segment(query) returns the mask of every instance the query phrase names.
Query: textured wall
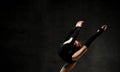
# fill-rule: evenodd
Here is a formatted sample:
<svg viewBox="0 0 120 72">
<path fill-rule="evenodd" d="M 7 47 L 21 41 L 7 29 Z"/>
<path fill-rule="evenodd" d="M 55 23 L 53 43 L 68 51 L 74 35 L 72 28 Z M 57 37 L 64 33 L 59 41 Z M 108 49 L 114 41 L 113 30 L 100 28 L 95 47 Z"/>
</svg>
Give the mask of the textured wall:
<svg viewBox="0 0 120 72">
<path fill-rule="evenodd" d="M 97 30 L 97 28 L 103 24 L 107 24 L 108 25 L 108 29 L 98 38 L 93 42 L 88 51 L 81 59 L 73 70 L 73 72 L 119 72 L 119 67 L 118 65 L 120 61 L 119 56 L 119 52 L 120 50 L 118 46 L 119 29 L 119 13 L 118 8 L 119 10 L 118 4 L 116 1 L 112 1 L 90 0 L 58 0 L 60 1 L 54 0 L 23 0 L 17 1 L 13 0 L 11 1 L 7 0 L 5 1 L 1 1 L 0 3 L 1 9 L 0 16 L 2 17 L 1 22 L 1 41 L 2 43 L 1 48 L 2 62 L 1 60 L 2 69 L 7 72 L 59 72 L 61 66 L 65 63 L 58 57 L 57 52 L 58 48 L 60 44 L 63 40 L 68 32 L 72 29 L 76 22 L 81 19 L 85 21 L 83 28 L 80 33 L 79 39 L 82 43 L 83 42 L 92 34 Z"/>
</svg>

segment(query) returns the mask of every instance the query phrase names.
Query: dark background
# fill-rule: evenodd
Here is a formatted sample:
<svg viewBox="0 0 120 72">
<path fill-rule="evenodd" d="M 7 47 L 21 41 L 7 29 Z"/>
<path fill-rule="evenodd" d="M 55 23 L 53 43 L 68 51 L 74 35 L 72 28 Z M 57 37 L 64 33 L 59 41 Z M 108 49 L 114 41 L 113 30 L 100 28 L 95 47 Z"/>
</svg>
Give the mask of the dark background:
<svg viewBox="0 0 120 72">
<path fill-rule="evenodd" d="M 74 27 L 76 22 L 80 20 L 84 20 L 85 21 L 80 33 L 79 40 L 84 43 L 85 40 L 98 29 L 101 25 L 106 24 L 108 25 L 108 29 L 98 38 L 95 40 L 89 48 L 88 52 L 80 59 L 76 66 L 72 71 L 75 72 L 118 72 L 120 71 L 119 66 L 120 61 L 119 56 L 119 52 L 120 50 L 118 46 L 119 36 L 119 26 L 120 22 L 119 9 L 119 4 L 117 1 L 113 0 L 114 1 L 104 0 L 59 0 L 16 0 L 1 0 L 0 3 L 0 14 L 1 20 L 0 24 L 1 34 L 1 72 L 59 72 L 64 62 L 57 54 L 57 51 L 59 46 L 62 42 L 69 31 Z"/>
</svg>

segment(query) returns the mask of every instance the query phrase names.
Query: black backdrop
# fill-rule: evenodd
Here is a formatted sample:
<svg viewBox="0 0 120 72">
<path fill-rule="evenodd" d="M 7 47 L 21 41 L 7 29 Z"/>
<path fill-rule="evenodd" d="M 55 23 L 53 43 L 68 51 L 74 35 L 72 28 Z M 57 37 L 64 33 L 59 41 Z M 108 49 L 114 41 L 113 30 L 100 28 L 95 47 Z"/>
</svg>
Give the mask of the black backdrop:
<svg viewBox="0 0 120 72">
<path fill-rule="evenodd" d="M 5 1 L 0 1 L 0 5 L 1 11 L 0 9 L 1 25 L 1 61 L 2 59 L 1 64 L 2 67 L 1 72 L 59 72 L 60 69 L 64 63 L 63 60 L 61 60 L 57 54 L 57 51 L 60 44 L 62 42 L 66 35 L 73 27 L 78 20 L 83 20 L 85 21 L 80 33 L 79 40 L 84 43 L 85 40 L 92 34 L 96 31 L 98 27 L 104 24 L 108 24 L 108 29 L 98 38 L 93 42 L 88 51 L 79 61 L 76 66 L 73 70 L 73 72 L 119 72 L 119 60 L 120 62 L 119 56 L 120 56 L 118 44 L 119 30 L 119 3 L 114 0 L 115 1 L 89 0 L 22 0 L 18 1 L 12 0 L 3 0 Z"/>
</svg>

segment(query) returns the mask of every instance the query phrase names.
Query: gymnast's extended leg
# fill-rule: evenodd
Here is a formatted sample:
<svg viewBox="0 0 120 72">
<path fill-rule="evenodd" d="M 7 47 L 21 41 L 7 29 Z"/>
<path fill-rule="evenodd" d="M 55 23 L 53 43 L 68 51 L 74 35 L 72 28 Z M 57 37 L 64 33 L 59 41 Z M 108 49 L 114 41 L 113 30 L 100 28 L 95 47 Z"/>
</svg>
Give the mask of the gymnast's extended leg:
<svg viewBox="0 0 120 72">
<path fill-rule="evenodd" d="M 84 21 L 78 21 L 75 26 L 74 28 L 70 33 L 65 39 L 64 43 L 62 44 L 66 44 L 69 43 L 74 44 L 74 43 L 77 38 L 80 31 L 80 27 L 81 28 Z"/>
<path fill-rule="evenodd" d="M 77 52 L 72 55 L 72 59 L 74 60 L 78 60 L 87 50 L 87 49 L 94 40 L 99 36 L 107 29 L 107 25 L 102 25 L 97 31 L 96 33 L 91 36 L 81 48 L 81 49 L 77 51 Z"/>
</svg>

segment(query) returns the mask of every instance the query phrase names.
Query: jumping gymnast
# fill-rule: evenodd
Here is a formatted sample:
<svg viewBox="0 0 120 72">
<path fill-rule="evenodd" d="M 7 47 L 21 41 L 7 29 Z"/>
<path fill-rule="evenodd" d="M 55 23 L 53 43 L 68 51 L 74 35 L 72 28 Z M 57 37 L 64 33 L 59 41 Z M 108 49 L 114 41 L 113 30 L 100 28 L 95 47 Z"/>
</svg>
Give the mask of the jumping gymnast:
<svg viewBox="0 0 120 72">
<path fill-rule="evenodd" d="M 68 72 L 73 69 L 77 62 L 81 57 L 88 49 L 88 48 L 93 41 L 107 29 L 107 25 L 103 25 L 97 30 L 95 34 L 90 37 L 85 43 L 86 44 L 82 45 L 81 44 L 77 39 L 78 35 L 84 21 L 78 21 L 75 26 L 74 28 L 66 38 L 62 45 L 60 47 L 58 51 L 59 56 L 66 62 L 61 69 L 60 72 Z"/>
</svg>

